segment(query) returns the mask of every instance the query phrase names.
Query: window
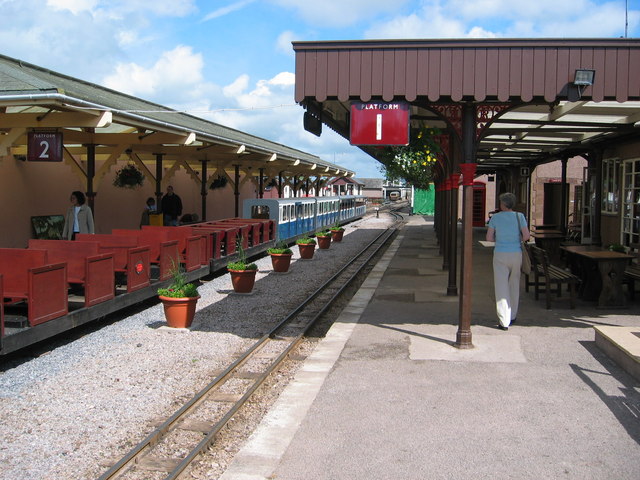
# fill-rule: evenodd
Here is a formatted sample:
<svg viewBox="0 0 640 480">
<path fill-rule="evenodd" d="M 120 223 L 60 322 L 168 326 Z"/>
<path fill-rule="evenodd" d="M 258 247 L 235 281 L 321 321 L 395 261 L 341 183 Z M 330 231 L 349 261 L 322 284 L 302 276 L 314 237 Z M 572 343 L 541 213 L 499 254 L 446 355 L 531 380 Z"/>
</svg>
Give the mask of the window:
<svg viewBox="0 0 640 480">
<path fill-rule="evenodd" d="M 631 243 L 640 243 L 640 159 L 625 161 L 624 166 L 624 186 L 622 202 L 622 235 L 621 244 L 628 247 Z"/>
<path fill-rule="evenodd" d="M 601 209 L 603 213 L 618 213 L 619 209 L 620 161 L 619 159 L 607 159 L 603 161 L 602 172 L 603 187 L 602 196 L 602 205 Z"/>
</svg>

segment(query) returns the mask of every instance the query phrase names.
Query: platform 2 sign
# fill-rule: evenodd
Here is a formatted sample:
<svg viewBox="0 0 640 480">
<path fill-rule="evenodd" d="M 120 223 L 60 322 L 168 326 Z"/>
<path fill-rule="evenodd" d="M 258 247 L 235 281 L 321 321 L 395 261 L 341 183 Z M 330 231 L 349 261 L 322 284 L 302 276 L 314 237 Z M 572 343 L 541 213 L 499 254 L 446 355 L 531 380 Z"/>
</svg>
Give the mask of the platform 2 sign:
<svg viewBox="0 0 640 480">
<path fill-rule="evenodd" d="M 27 153 L 27 161 L 60 162 L 63 160 L 63 140 L 61 132 L 45 132 L 34 131 L 28 132 Z"/>
<path fill-rule="evenodd" d="M 350 127 L 350 144 L 355 145 L 407 145 L 409 141 L 409 127 L 410 115 L 409 104 L 405 102 L 353 102 L 351 106 Z"/>
</svg>

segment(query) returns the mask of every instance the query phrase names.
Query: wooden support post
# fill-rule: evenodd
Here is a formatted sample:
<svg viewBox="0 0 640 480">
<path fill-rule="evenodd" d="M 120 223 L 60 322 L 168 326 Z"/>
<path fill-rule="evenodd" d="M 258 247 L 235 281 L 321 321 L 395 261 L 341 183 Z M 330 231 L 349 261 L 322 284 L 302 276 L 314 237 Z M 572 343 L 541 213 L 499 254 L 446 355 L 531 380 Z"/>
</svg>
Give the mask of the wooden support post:
<svg viewBox="0 0 640 480">
<path fill-rule="evenodd" d="M 455 344 L 457 348 L 466 349 L 473 348 L 471 328 L 472 284 L 473 267 L 472 263 L 473 231 L 472 219 L 473 215 L 473 184 L 477 166 L 475 162 L 475 141 L 476 137 L 475 106 L 471 103 L 466 103 L 463 108 L 462 131 L 463 158 L 466 162 L 459 165 L 463 178 L 463 234 L 461 264 L 461 276 L 460 280 L 461 292 L 459 299 L 459 324 Z"/>
<path fill-rule="evenodd" d="M 234 165 L 235 169 L 234 183 L 235 211 L 235 217 L 239 217 L 239 202 L 240 192 L 239 188 L 240 180 L 240 165 Z"/>
<path fill-rule="evenodd" d="M 207 174 L 208 176 L 207 167 L 207 160 L 201 160 L 202 165 L 201 182 L 201 221 L 206 221 L 207 213 L 207 208 L 208 183 L 207 178 L 208 180 Z"/>
<path fill-rule="evenodd" d="M 93 184 L 93 180 L 95 176 L 95 144 L 89 144 L 86 146 L 87 150 L 87 189 L 86 193 L 88 206 L 90 207 L 93 213 L 94 219 L 96 214 L 95 209 L 95 198 L 96 194 L 94 190 Z"/>
</svg>

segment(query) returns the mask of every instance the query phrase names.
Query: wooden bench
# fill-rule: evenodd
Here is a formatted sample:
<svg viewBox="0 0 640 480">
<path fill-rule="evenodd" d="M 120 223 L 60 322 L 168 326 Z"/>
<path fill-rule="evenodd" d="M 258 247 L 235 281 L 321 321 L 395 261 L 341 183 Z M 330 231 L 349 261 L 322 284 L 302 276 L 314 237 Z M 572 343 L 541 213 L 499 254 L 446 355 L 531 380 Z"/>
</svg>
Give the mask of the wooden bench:
<svg viewBox="0 0 640 480">
<path fill-rule="evenodd" d="M 148 246 L 150 250 L 150 263 L 159 266 L 159 280 L 165 280 L 171 277 L 173 269 L 180 265 L 180 255 L 179 251 L 178 240 L 170 239 L 168 233 L 164 231 L 158 231 L 145 229 L 139 230 L 117 229 L 112 229 L 112 235 L 130 236 L 137 238 L 139 246 Z"/>
<path fill-rule="evenodd" d="M 4 310 L 3 305 L 4 304 L 0 303 L 0 352 L 2 349 L 2 340 L 4 336 Z M 3 299 L 3 277 L 0 273 L 0 299 Z"/>
<path fill-rule="evenodd" d="M 538 300 L 541 286 L 544 286 L 544 291 L 546 298 L 546 309 L 551 309 L 551 293 L 553 285 L 556 285 L 555 292 L 560 299 L 563 284 L 567 284 L 570 295 L 570 306 L 573 310 L 575 306 L 576 288 L 579 281 L 578 277 L 562 269 L 551 264 L 546 251 L 536 246 L 529 246 L 533 255 L 534 263 L 532 263 L 532 271 L 534 278 L 535 299 Z"/>
<path fill-rule="evenodd" d="M 32 327 L 58 317 L 68 314 L 68 298 L 67 267 L 66 263 L 49 264 L 46 250 L 39 250 L 0 248 L 0 273 L 3 277 L 2 308 L 5 305 L 26 302 L 28 323 Z"/>
<path fill-rule="evenodd" d="M 98 244 L 94 242 L 59 240 L 48 240 L 30 239 L 28 249 L 43 250 L 47 251 L 48 262 L 59 263 L 64 261 L 67 265 L 67 280 L 69 284 L 81 284 L 84 288 L 85 308 L 111 299 L 115 297 L 114 282 L 114 261 L 112 253 L 100 253 Z"/>
<path fill-rule="evenodd" d="M 100 253 L 112 253 L 114 260 L 114 271 L 124 275 L 126 279 L 126 292 L 132 292 L 141 289 L 150 285 L 150 250 L 148 246 L 139 246 L 137 238 L 129 236 L 124 236 L 105 234 L 76 234 L 76 241 L 85 241 L 98 243 Z"/>
<path fill-rule="evenodd" d="M 192 228 L 194 232 L 206 234 L 205 230 L 210 231 L 217 231 L 221 232 L 221 248 L 222 254 L 226 256 L 234 254 L 236 251 L 236 242 L 240 232 L 240 229 L 236 226 L 231 224 L 221 225 L 216 225 L 206 222 L 189 226 L 188 228 Z"/>
<path fill-rule="evenodd" d="M 239 239 L 242 239 L 242 247 L 246 250 L 249 246 L 249 238 L 251 234 L 252 226 L 247 224 L 240 224 L 232 222 L 216 221 L 210 221 L 195 225 L 193 226 L 212 228 L 226 229 L 229 232 L 225 236 L 225 248 L 226 256 L 235 253 L 237 245 Z M 233 228 L 233 232 L 228 230 Z"/>
<path fill-rule="evenodd" d="M 640 265 L 638 262 L 638 253 L 640 250 L 640 243 L 633 243 L 629 245 L 629 253 L 633 255 L 635 254 L 636 258 L 626 267 L 624 273 L 623 282 L 628 284 L 628 290 L 630 299 L 633 300 L 635 297 L 635 288 L 636 282 L 640 282 Z"/>
<path fill-rule="evenodd" d="M 207 249 L 206 258 L 213 259 L 220 259 L 225 249 L 225 238 L 227 234 L 227 231 L 218 228 L 203 226 L 199 224 L 190 226 L 194 235 L 204 235 L 207 240 Z"/>
<path fill-rule="evenodd" d="M 240 226 L 247 225 L 250 227 L 250 231 L 242 231 L 241 234 L 243 237 L 248 235 L 249 241 L 251 246 L 256 246 L 264 242 L 263 237 L 264 239 L 263 228 L 265 227 L 264 222 L 250 219 L 234 218 L 229 218 L 218 221 L 218 223 L 224 224 L 228 224 Z"/>
<path fill-rule="evenodd" d="M 201 235 L 194 235 L 190 226 L 150 226 L 144 225 L 141 229 L 156 232 L 165 232 L 169 239 L 178 241 L 178 247 L 181 258 L 181 261 L 184 265 L 187 272 L 198 269 L 202 265 L 207 265 L 209 260 L 206 254 L 207 250 L 207 239 Z"/>
</svg>

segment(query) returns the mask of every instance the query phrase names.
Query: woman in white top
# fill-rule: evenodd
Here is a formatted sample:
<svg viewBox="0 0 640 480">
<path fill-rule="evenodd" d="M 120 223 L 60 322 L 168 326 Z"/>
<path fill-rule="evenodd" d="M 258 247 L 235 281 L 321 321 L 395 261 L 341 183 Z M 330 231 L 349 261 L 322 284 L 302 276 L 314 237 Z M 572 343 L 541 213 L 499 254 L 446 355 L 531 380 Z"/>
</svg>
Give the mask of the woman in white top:
<svg viewBox="0 0 640 480">
<path fill-rule="evenodd" d="M 63 239 L 74 240 L 77 233 L 83 233 L 94 234 L 94 223 L 91 208 L 85 204 L 85 197 L 83 193 L 79 191 L 73 191 L 70 197 L 71 205 L 68 209 L 65 218 L 65 222 L 62 235 Z"/>
</svg>

